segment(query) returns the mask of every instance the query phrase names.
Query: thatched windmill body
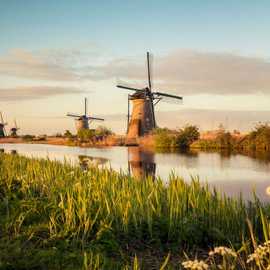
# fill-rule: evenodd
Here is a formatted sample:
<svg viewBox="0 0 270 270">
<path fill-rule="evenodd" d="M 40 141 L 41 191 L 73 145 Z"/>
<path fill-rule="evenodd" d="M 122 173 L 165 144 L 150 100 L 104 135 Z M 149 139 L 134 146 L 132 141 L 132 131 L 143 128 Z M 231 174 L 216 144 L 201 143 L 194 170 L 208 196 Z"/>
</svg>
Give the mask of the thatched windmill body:
<svg viewBox="0 0 270 270">
<path fill-rule="evenodd" d="M 68 113 L 67 116 L 75 118 L 76 127 L 77 131 L 84 129 L 89 129 L 89 122 L 92 121 L 96 120 L 99 121 L 104 121 L 104 119 L 102 118 L 92 117 L 87 115 L 87 98 L 85 98 L 84 101 L 84 113 L 85 114 L 81 115 L 70 113 Z"/>
<path fill-rule="evenodd" d="M 154 91 L 152 91 L 151 75 L 150 70 L 150 56 L 148 51 L 147 54 L 147 64 L 148 86 L 141 89 L 119 85 L 116 87 L 136 92 L 133 94 L 128 94 L 128 112 L 127 135 L 126 144 L 130 145 L 137 144 L 137 139 L 140 137 L 150 133 L 157 126 L 156 123 L 155 112 L 154 108 L 161 100 L 166 99 L 173 99 L 177 101 L 182 101 L 183 99 L 182 97 L 165 93 Z M 130 101 L 132 104 L 132 112 L 130 116 Z"/>
<path fill-rule="evenodd" d="M 17 123 L 15 119 L 14 121 L 14 125 L 10 130 L 10 136 L 12 137 L 16 137 L 19 135 L 17 133 L 20 128 L 17 126 Z"/>
<path fill-rule="evenodd" d="M 4 122 L 3 115 L 1 111 L 0 113 L 0 122 L 1 120 L 0 125 L 0 137 L 4 137 L 6 136 L 6 132 L 5 127 L 7 124 L 8 123 Z"/>
</svg>

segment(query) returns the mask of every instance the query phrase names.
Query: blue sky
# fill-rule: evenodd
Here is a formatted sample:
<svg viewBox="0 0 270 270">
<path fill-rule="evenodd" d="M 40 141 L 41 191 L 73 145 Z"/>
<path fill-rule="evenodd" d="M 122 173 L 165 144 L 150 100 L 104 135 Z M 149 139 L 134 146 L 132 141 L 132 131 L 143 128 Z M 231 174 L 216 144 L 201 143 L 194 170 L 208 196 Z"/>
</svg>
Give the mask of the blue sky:
<svg viewBox="0 0 270 270">
<path fill-rule="evenodd" d="M 130 52 L 140 52 L 149 49 L 156 51 L 166 51 L 180 47 L 184 48 L 215 51 L 234 51 L 246 54 L 257 54 L 269 56 L 269 42 L 268 27 L 270 23 L 269 13 L 270 7 L 269 1 L 175 1 L 116 1 L 66 1 L 62 0 L 56 1 L 36 1 L 32 0 L 24 1 L 2 1 L 0 12 L 2 42 L 0 46 L 2 52 L 15 48 L 21 47 L 32 49 L 76 46 L 91 43 L 104 47 L 109 44 L 112 50 L 120 54 L 130 54 Z"/>
<path fill-rule="evenodd" d="M 74 128 L 71 119 L 57 120 L 45 120 L 46 116 L 63 116 L 70 107 L 76 111 L 81 109 L 81 100 L 86 94 L 91 100 L 90 105 L 95 114 L 120 115 L 126 109 L 124 105 L 126 96 L 114 89 L 117 78 L 143 80 L 142 76 L 132 69 L 137 62 L 145 69 L 145 51 L 153 52 L 157 75 L 155 79 L 161 80 L 164 88 L 179 87 L 179 94 L 185 94 L 184 104 L 180 109 L 175 106 L 162 105 L 160 111 L 178 111 L 181 115 L 181 110 L 224 110 L 223 116 L 215 121 L 222 121 L 230 116 L 230 111 L 267 111 L 270 98 L 268 94 L 268 85 L 270 47 L 269 29 L 270 21 L 270 1 L 109 1 L 48 1 L 30 0 L 26 1 L 0 0 L 0 31 L 1 35 L 0 52 L 0 109 L 4 111 L 9 119 L 20 118 L 28 132 L 53 132 L 57 126 L 60 132 L 66 128 Z M 87 89 L 88 93 L 81 92 L 77 94 L 67 90 L 65 94 L 42 96 L 35 100 L 32 111 L 30 106 L 35 90 L 28 87 L 41 88 L 47 93 L 48 87 L 65 88 Z M 161 70 L 168 70 L 173 59 L 187 63 L 183 68 L 175 61 L 170 74 L 162 75 Z M 107 123 L 118 132 L 124 124 L 124 120 Z M 236 66 L 237 73 L 229 76 L 221 74 L 223 70 L 227 73 Z M 124 59 L 131 64 L 124 67 L 119 65 L 119 61 Z M 258 115 L 258 120 L 265 120 L 270 115 L 266 112 L 264 116 Z M 43 121 L 42 128 L 36 128 L 39 116 Z M 204 128 L 209 128 L 203 119 L 197 122 Z M 93 75 L 101 67 L 102 78 Z M 176 71 L 180 74 L 181 80 L 171 75 Z M 220 78 L 210 85 L 211 76 Z M 176 123 L 179 127 L 185 123 L 182 118 Z M 253 89 L 244 90 L 248 85 L 253 85 Z M 212 72 L 217 65 L 219 73 Z M 245 83 L 245 78 L 251 79 L 249 84 Z M 132 75 L 126 73 L 127 68 L 131 70 Z M 55 80 L 54 73 L 62 79 Z M 36 115 L 35 107 L 41 108 Z M 247 116 L 240 121 L 248 121 Z M 203 67 L 210 72 L 205 74 Z M 14 93 L 11 98 L 7 93 Z M 58 107 L 60 101 L 64 106 Z M 46 126 L 51 123 L 52 129 Z M 201 77 L 206 76 L 205 82 Z M 199 83 L 200 87 L 194 90 Z M 194 75 L 194 83 L 191 82 Z"/>
</svg>

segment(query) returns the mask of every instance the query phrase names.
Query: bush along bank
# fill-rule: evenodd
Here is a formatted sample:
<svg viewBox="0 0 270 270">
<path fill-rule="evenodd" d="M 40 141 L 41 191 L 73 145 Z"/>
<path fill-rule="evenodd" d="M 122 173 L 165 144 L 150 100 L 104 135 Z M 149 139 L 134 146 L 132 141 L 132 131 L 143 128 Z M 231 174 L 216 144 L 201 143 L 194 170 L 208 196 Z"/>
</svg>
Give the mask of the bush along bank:
<svg viewBox="0 0 270 270">
<path fill-rule="evenodd" d="M 258 124 L 254 129 L 254 130 L 245 135 L 240 136 L 237 134 L 231 133 L 227 131 L 221 127 L 213 138 L 202 138 L 193 142 L 190 146 L 190 148 L 205 149 L 205 150 L 212 149 L 217 149 L 215 150 L 224 149 L 234 150 L 257 151 L 270 151 L 270 126 L 267 124 Z"/>
<path fill-rule="evenodd" d="M 153 132 L 154 146 L 157 148 L 176 148 L 187 149 L 194 141 L 198 140 L 200 135 L 199 132 L 199 128 L 195 126 L 191 125 L 186 125 L 183 129 L 175 130 L 170 130 L 166 128 L 159 128 L 155 129 L 154 134 Z"/>
</svg>

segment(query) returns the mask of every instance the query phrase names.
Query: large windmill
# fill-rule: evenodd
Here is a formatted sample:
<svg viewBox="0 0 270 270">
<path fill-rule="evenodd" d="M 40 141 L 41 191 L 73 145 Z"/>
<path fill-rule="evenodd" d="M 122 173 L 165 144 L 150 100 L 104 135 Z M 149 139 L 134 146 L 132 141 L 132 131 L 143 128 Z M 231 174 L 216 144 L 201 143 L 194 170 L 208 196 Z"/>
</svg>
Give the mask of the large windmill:
<svg viewBox="0 0 270 270">
<path fill-rule="evenodd" d="M 81 115 L 70 113 L 68 113 L 67 116 L 75 118 L 77 131 L 81 130 L 82 129 L 89 129 L 89 121 L 97 120 L 98 121 L 104 121 L 104 119 L 100 118 L 92 117 L 87 115 L 87 98 L 85 98 L 84 101 L 84 113 L 85 114 Z"/>
<path fill-rule="evenodd" d="M 117 85 L 118 88 L 134 91 L 135 93 L 128 95 L 128 118 L 127 137 L 126 144 L 136 144 L 137 138 L 145 135 L 152 131 L 156 127 L 156 123 L 155 114 L 154 108 L 157 103 L 164 99 L 173 99 L 177 101 L 182 101 L 183 99 L 182 97 L 165 93 L 154 91 L 152 91 L 152 86 L 150 68 L 150 55 L 147 51 L 147 65 L 148 85 L 144 88 L 140 89 L 121 85 Z M 130 100 L 133 104 L 131 116 L 130 115 Z"/>
<path fill-rule="evenodd" d="M 13 137 L 17 137 L 18 135 L 17 136 L 17 131 L 20 129 L 17 125 L 17 123 L 15 119 L 14 121 L 14 125 L 10 130 L 10 136 Z"/>
<path fill-rule="evenodd" d="M 0 137 L 4 137 L 6 136 L 6 132 L 5 127 L 7 124 L 8 123 L 4 122 L 3 115 L 1 111 L 0 113 L 0 122 L 1 120 L 0 125 Z"/>
</svg>

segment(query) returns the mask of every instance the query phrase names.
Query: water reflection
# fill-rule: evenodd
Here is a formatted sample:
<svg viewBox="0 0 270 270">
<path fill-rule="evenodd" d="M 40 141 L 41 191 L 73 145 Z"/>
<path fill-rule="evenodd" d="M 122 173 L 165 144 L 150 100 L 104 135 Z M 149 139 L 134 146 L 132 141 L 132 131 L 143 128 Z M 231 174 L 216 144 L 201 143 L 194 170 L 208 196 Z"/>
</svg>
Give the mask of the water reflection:
<svg viewBox="0 0 270 270">
<path fill-rule="evenodd" d="M 229 159 L 234 156 L 241 155 L 249 157 L 256 160 L 257 161 L 265 163 L 269 163 L 270 161 L 270 153 L 269 151 L 265 151 L 247 150 L 240 149 L 234 150 L 226 149 L 222 149 L 218 151 L 213 149 L 214 150 L 208 150 L 192 149 L 191 151 L 195 153 L 206 153 L 213 154 L 217 153 L 219 154 L 221 158 L 229 158 Z"/>
<path fill-rule="evenodd" d="M 128 167 L 129 173 L 131 173 L 135 178 L 140 179 L 151 176 L 154 180 L 155 177 L 156 171 L 156 164 L 154 160 L 154 153 L 153 151 L 149 149 L 145 149 L 138 147 L 129 147 L 128 150 Z"/>
<path fill-rule="evenodd" d="M 0 152 L 4 151 L 8 153 L 15 149 L 19 154 L 30 157 L 43 158 L 50 158 L 51 160 L 68 161 L 74 164 L 80 164 L 84 170 L 90 165 L 107 166 L 117 171 L 121 170 L 126 173 L 130 172 L 135 178 L 143 178 L 147 176 L 156 177 L 160 177 L 167 182 L 172 171 L 177 175 L 184 178 L 187 182 L 191 181 L 191 176 L 199 176 L 200 182 L 207 182 L 211 187 L 215 187 L 222 192 L 232 196 L 239 196 L 241 191 L 245 199 L 253 199 L 252 191 L 255 190 L 259 198 L 264 201 L 270 201 L 270 152 L 263 152 L 223 151 L 219 152 L 201 151 L 194 150 L 186 152 L 176 151 L 161 151 L 155 152 L 149 149 L 145 149 L 138 147 L 119 147 L 87 148 L 34 144 L 0 144 Z"/>
<path fill-rule="evenodd" d="M 102 165 L 102 166 L 107 164 L 108 162 L 109 164 L 109 159 L 100 157 L 96 157 L 85 155 L 79 155 L 78 157 L 79 163 L 81 167 L 83 170 L 87 170 L 90 166 L 98 166 Z"/>
</svg>

